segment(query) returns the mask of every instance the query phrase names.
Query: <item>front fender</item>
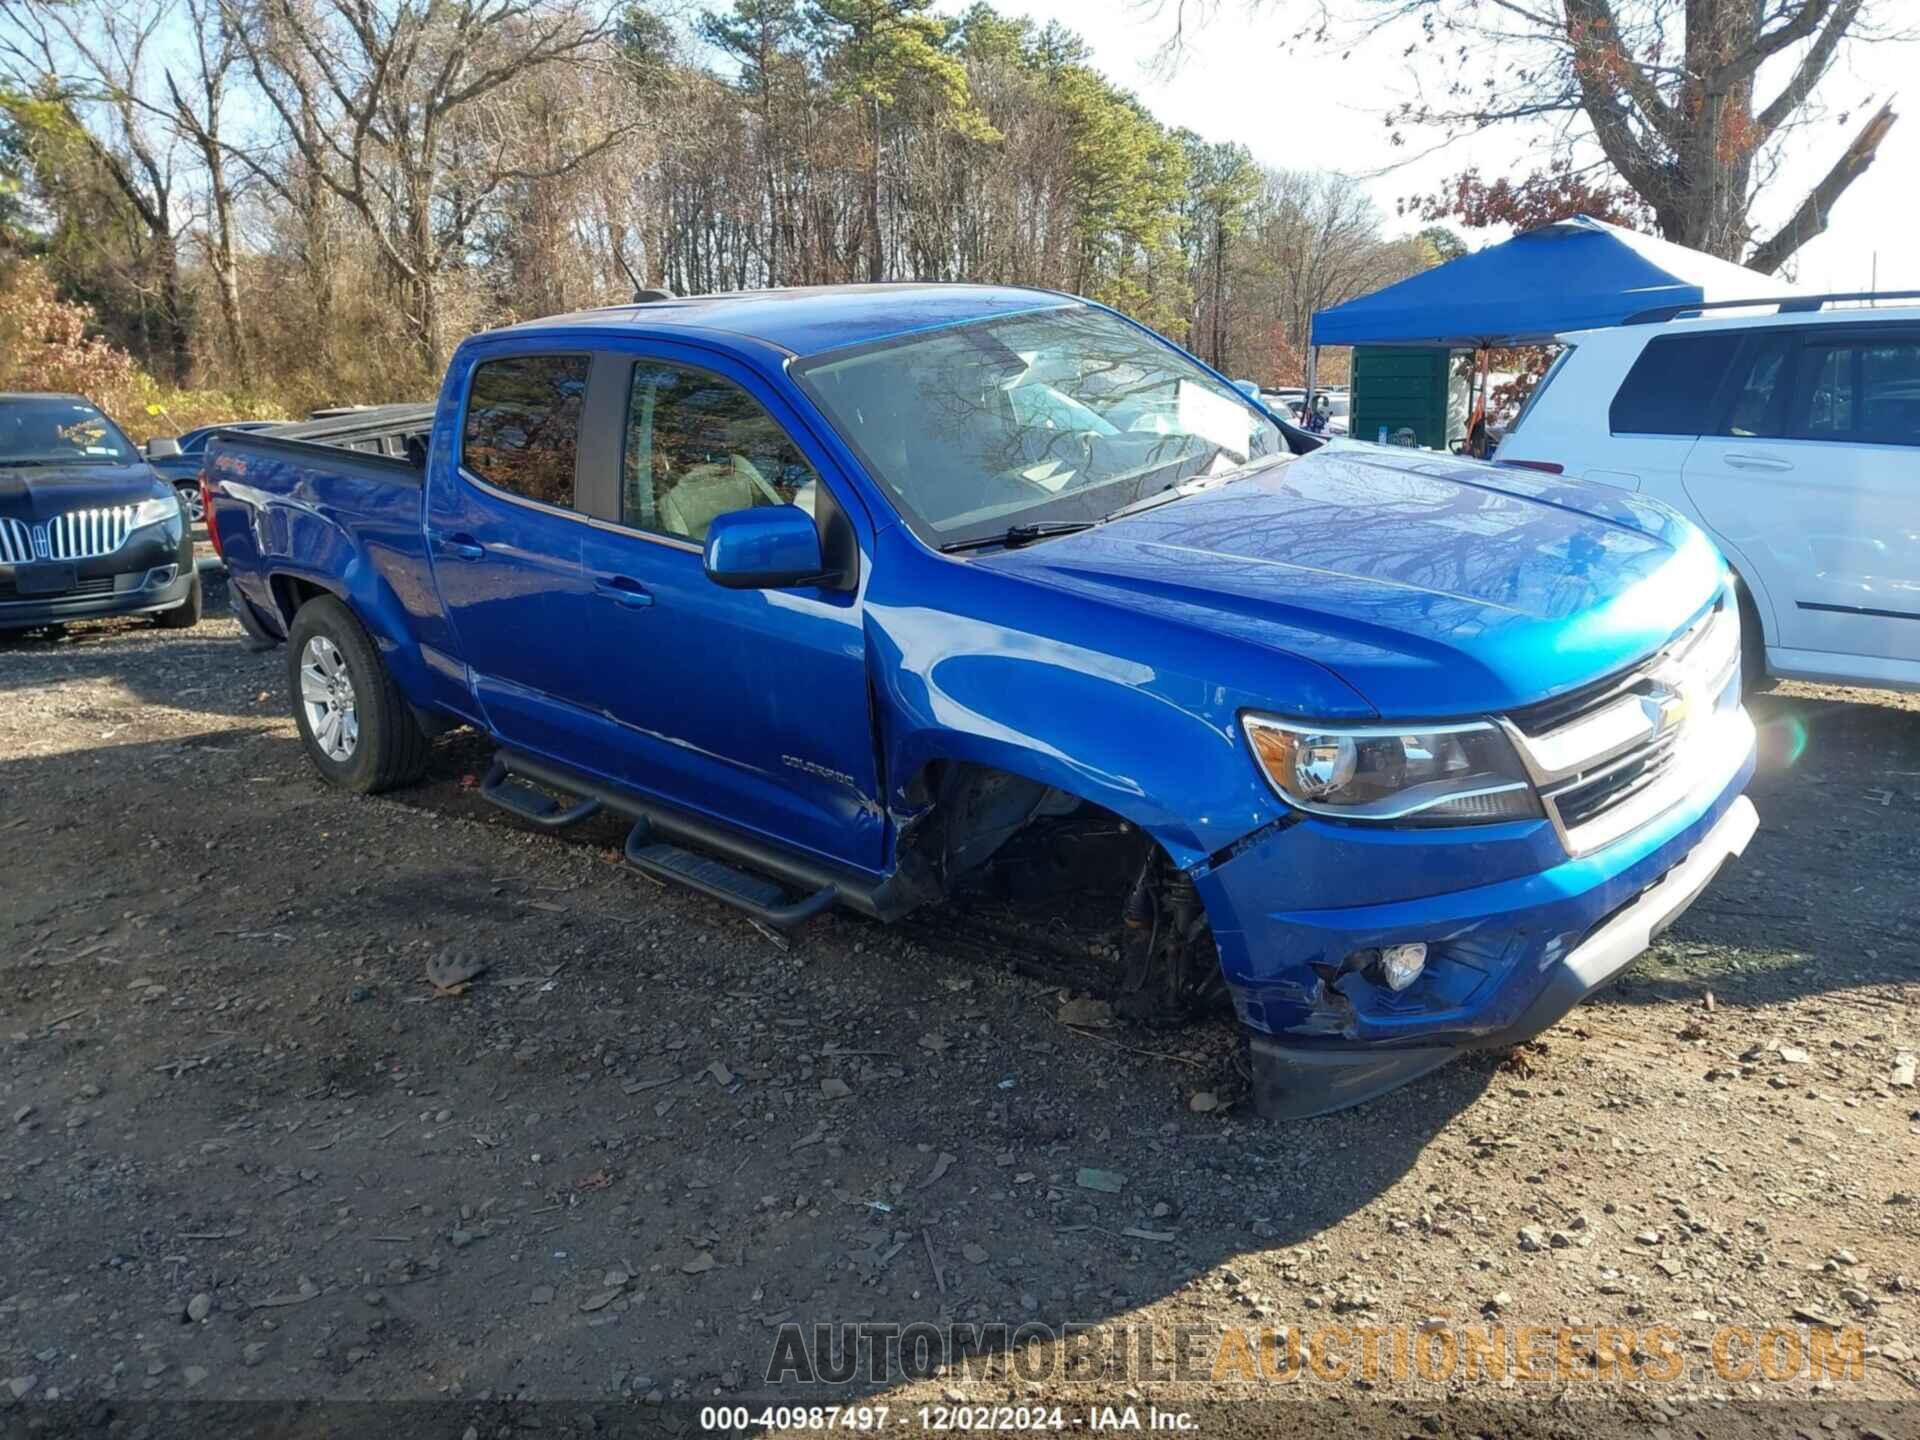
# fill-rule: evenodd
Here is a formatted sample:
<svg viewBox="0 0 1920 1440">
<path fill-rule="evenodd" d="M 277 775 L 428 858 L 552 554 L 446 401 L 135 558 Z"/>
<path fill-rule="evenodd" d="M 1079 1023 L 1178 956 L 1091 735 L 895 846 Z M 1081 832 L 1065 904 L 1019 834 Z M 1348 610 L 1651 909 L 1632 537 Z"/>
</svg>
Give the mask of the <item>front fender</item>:
<svg viewBox="0 0 1920 1440">
<path fill-rule="evenodd" d="M 881 538 L 895 552 L 878 562 L 865 607 L 867 641 L 879 706 L 878 737 L 894 813 L 912 810 L 911 783 L 933 760 L 960 761 L 993 767 L 1061 789 L 1142 827 L 1183 867 L 1193 866 L 1285 813 L 1250 755 L 1237 719 L 1241 710 L 1271 703 L 1271 694 L 1310 689 L 1315 713 L 1371 716 L 1371 708 L 1326 672 L 1305 664 L 1280 679 L 1285 657 L 1235 648 L 1230 641 L 1142 612 L 1128 612 L 976 566 L 904 553 L 914 543 L 895 529 Z"/>
</svg>

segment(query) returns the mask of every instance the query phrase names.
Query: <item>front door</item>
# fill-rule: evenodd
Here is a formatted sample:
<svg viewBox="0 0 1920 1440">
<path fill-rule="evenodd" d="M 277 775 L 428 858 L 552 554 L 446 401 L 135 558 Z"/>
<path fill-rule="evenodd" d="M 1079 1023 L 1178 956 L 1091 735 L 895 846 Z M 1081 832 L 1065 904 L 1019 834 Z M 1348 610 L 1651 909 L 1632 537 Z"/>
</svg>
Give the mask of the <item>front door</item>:
<svg viewBox="0 0 1920 1440">
<path fill-rule="evenodd" d="M 470 371 L 456 457 L 431 476 L 426 533 L 436 582 L 467 669 L 467 685 L 494 732 L 506 741 L 579 764 L 590 758 L 581 749 L 597 740 L 582 694 L 586 639 L 594 610 L 582 568 L 582 539 L 589 529 L 576 508 L 579 436 L 592 359 L 583 353 L 482 358 Z"/>
<path fill-rule="evenodd" d="M 1704 519 L 1757 569 L 1775 617 L 1777 649 L 1920 663 L 1920 435 L 1920 327 L 1855 322 L 1758 333 L 1740 361 L 1731 405 L 1718 434 L 1703 435 L 1686 460 L 1686 491 Z M 1810 659 L 1789 659 L 1785 668 L 1819 667 Z"/>
<path fill-rule="evenodd" d="M 859 591 L 822 586 L 775 590 L 729 590 L 707 580 L 701 557 L 707 528 L 716 515 L 762 505 L 799 504 L 852 540 L 838 495 L 821 476 L 828 464 L 808 451 L 798 418 L 748 370 L 714 354 L 662 345 L 632 359 L 623 407 L 624 441 L 618 452 L 619 492 L 613 523 L 594 526 L 585 541 L 584 570 L 595 597 L 593 674 L 601 707 L 612 724 L 620 778 L 677 804 L 839 862 L 875 871 L 883 864 L 887 825 L 879 799 Z"/>
</svg>

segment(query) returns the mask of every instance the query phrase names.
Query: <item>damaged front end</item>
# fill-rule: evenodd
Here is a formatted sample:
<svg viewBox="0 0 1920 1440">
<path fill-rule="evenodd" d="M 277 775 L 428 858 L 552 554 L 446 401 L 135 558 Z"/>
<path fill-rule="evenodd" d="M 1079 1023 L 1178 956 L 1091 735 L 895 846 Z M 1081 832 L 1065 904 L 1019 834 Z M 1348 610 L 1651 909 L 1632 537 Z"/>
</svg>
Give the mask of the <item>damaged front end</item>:
<svg viewBox="0 0 1920 1440">
<path fill-rule="evenodd" d="M 931 765 L 910 794 L 915 813 L 902 827 L 901 864 L 928 891 L 954 901 L 969 915 L 1014 931 L 1066 963 L 1062 977 L 1108 995 L 1121 1015 L 1143 1024 L 1169 1024 L 1228 1006 L 1227 991 L 1205 908 L 1191 875 L 1173 863 L 1149 834 L 1123 818 L 1059 789 L 985 766 Z"/>
</svg>

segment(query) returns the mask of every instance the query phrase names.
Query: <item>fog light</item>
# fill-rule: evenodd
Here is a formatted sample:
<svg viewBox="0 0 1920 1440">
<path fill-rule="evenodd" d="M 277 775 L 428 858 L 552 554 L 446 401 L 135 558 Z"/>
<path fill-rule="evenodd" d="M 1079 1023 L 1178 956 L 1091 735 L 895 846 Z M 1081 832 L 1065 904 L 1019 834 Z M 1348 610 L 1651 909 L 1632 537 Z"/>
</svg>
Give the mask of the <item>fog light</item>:
<svg viewBox="0 0 1920 1440">
<path fill-rule="evenodd" d="M 1423 971 L 1426 960 L 1427 947 L 1423 942 L 1387 946 L 1382 949 L 1375 967 L 1379 977 L 1392 991 L 1399 992 L 1411 985 Z"/>
</svg>

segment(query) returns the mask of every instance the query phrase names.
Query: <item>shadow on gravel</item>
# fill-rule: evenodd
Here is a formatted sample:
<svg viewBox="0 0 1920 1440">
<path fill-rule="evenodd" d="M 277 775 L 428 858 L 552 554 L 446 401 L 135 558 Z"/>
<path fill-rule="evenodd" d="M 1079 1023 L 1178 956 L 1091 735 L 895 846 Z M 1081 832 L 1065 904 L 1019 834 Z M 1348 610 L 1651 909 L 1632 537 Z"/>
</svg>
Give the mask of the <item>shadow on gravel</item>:
<svg viewBox="0 0 1920 1440">
<path fill-rule="evenodd" d="M 252 719 L 285 713 L 284 659 L 278 652 L 259 657 L 246 651 L 231 633 L 163 631 L 142 619 L 75 624 L 57 638 L 40 633 L 0 632 L 0 698 L 78 683 L 98 682 L 116 685 L 140 702 L 214 716 Z M 257 699 L 262 689 L 273 692 L 265 704 Z"/>
<path fill-rule="evenodd" d="M 1757 1007 L 1870 986 L 1920 983 L 1920 911 L 1912 899 L 1920 890 L 1920 711 L 1872 698 L 1825 699 L 1796 692 L 1757 696 L 1749 706 L 1760 731 L 1758 772 L 1749 792 L 1760 814 L 1760 830 L 1744 856 L 1725 870 L 1649 955 L 1607 992 L 1609 1001 L 1652 1004 L 1697 998 L 1710 989 L 1718 1001 Z"/>
</svg>

